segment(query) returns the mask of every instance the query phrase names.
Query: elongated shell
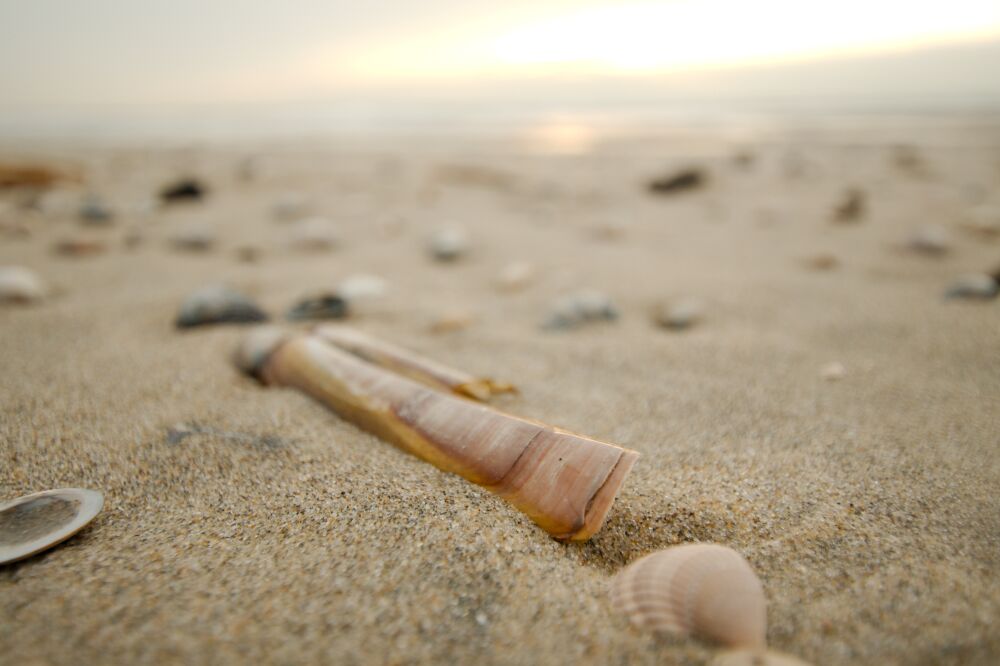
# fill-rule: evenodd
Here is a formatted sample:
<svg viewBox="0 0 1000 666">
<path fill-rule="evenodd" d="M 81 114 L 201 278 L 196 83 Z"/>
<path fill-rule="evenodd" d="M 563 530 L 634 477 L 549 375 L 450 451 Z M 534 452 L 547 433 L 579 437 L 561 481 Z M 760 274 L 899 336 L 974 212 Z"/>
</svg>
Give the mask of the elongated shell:
<svg viewBox="0 0 1000 666">
<path fill-rule="evenodd" d="M 73 488 L 66 488 L 35 493 L 0 504 L 0 565 L 19 560 L 53 547 L 77 533 L 93 520 L 103 506 L 103 495 L 97 491 Z"/>
<path fill-rule="evenodd" d="M 585 540 L 600 528 L 638 453 L 577 435 L 553 427 L 504 414 L 478 403 L 436 390 L 372 364 L 327 343 L 324 339 L 314 335 L 288 336 L 264 329 L 248 337 L 236 361 L 241 367 L 266 383 L 294 387 L 324 403 L 344 418 L 432 464 L 482 486 L 506 499 L 557 539 Z"/>
<path fill-rule="evenodd" d="M 321 325 L 314 328 L 314 334 L 327 342 L 370 362 L 424 384 L 428 386 L 485 402 L 494 394 L 517 391 L 513 385 L 475 376 L 423 357 L 395 345 L 373 338 L 354 328 L 335 325 Z"/>
<path fill-rule="evenodd" d="M 732 549 L 715 544 L 690 544 L 668 548 L 649 555 L 629 565 L 616 576 L 612 585 L 612 604 L 635 623 L 649 629 L 666 631 L 682 635 L 694 635 L 732 647 L 764 648 L 766 629 L 766 601 L 760 581 L 744 558 Z"/>
</svg>

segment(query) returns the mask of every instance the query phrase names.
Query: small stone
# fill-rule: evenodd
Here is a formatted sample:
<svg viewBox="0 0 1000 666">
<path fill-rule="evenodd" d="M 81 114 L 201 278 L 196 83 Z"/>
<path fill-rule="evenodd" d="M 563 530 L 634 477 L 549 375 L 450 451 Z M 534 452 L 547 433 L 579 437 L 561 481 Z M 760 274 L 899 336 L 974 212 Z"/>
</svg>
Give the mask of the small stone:
<svg viewBox="0 0 1000 666">
<path fill-rule="evenodd" d="M 855 188 L 846 191 L 843 195 L 840 202 L 835 206 L 833 213 L 833 220 L 838 223 L 852 223 L 860 221 L 866 215 L 867 203 L 867 199 L 864 192 Z"/>
<path fill-rule="evenodd" d="M 439 262 L 454 262 L 467 253 L 469 248 L 469 240 L 467 234 L 462 230 L 455 227 L 438 231 L 431 237 L 428 248 L 432 257 Z"/>
<path fill-rule="evenodd" d="M 255 263 L 259 261 L 263 253 L 262 249 L 260 247 L 251 245 L 246 245 L 236 248 L 236 256 L 239 261 L 243 263 Z"/>
<path fill-rule="evenodd" d="M 828 253 L 824 253 L 807 257 L 803 262 L 805 267 L 811 270 L 820 271 L 828 271 L 836 269 L 840 263 L 836 256 Z"/>
<path fill-rule="evenodd" d="M 478 611 L 475 615 L 475 619 L 476 623 L 480 626 L 485 626 L 488 622 L 488 618 L 486 614 L 482 611 Z"/>
<path fill-rule="evenodd" d="M 469 328 L 475 321 L 475 316 L 470 313 L 461 311 L 456 311 L 443 314 L 432 322 L 428 330 L 434 334 L 447 334 L 457 332 Z"/>
<path fill-rule="evenodd" d="M 86 197 L 80 207 L 78 213 L 81 220 L 84 224 L 95 226 L 107 226 L 113 222 L 114 215 L 112 210 L 98 197 L 92 194 Z"/>
<path fill-rule="evenodd" d="M 981 205 L 973 208 L 966 214 L 963 226 L 969 231 L 980 236 L 987 238 L 993 238 L 1000 237 L 1000 206 L 994 205 Z"/>
<path fill-rule="evenodd" d="M 951 239 L 948 230 L 939 225 L 926 225 L 916 230 L 909 238 L 907 245 L 910 249 L 919 253 L 931 256 L 940 256 L 948 252 L 951 247 Z"/>
<path fill-rule="evenodd" d="M 587 289 L 578 291 L 559 299 L 553 304 L 549 314 L 543 324 L 543 328 L 551 330 L 560 330 L 576 328 L 584 324 L 599 321 L 615 321 L 618 317 L 618 311 L 609 297 L 602 292 Z"/>
<path fill-rule="evenodd" d="M 7 304 L 30 304 L 39 302 L 46 296 L 47 290 L 41 279 L 33 272 L 25 268 L 16 266 L 0 267 L 0 303 Z"/>
<path fill-rule="evenodd" d="M 286 318 L 293 321 L 308 320 L 339 319 L 346 318 L 349 314 L 348 301 L 338 294 L 323 294 L 318 296 L 306 298 L 300 301 L 286 313 Z"/>
<path fill-rule="evenodd" d="M 278 222 L 291 222 L 303 219 L 311 213 L 313 208 L 312 203 L 304 196 L 298 193 L 291 192 L 282 194 L 272 205 L 271 210 L 272 218 Z"/>
<path fill-rule="evenodd" d="M 291 246 L 302 251 L 317 252 L 323 252 L 331 250 L 337 246 L 339 241 L 335 226 L 330 220 L 320 217 L 302 219 L 295 224 L 291 237 Z"/>
<path fill-rule="evenodd" d="M 126 249 L 132 250 L 137 248 L 144 242 L 144 237 L 141 231 L 137 229 L 130 229 L 125 234 L 123 238 L 123 243 Z"/>
<path fill-rule="evenodd" d="M 208 252 L 213 248 L 216 242 L 216 236 L 212 230 L 203 226 L 193 226 L 186 229 L 182 230 L 171 238 L 170 242 L 173 248 L 179 251 L 190 252 Z"/>
<path fill-rule="evenodd" d="M 533 281 L 535 274 L 535 270 L 533 266 L 527 262 L 518 261 L 507 264 L 503 267 L 500 272 L 497 279 L 497 285 L 499 289 L 510 292 L 519 291 L 524 289 Z"/>
<path fill-rule="evenodd" d="M 224 285 L 211 285 L 197 290 L 187 297 L 181 306 L 175 323 L 178 328 L 183 328 L 220 323 L 249 323 L 266 321 L 269 317 L 248 297 Z"/>
<path fill-rule="evenodd" d="M 105 251 L 105 245 L 99 241 L 88 239 L 64 239 L 56 243 L 53 247 L 55 253 L 63 256 L 74 257 L 86 257 L 98 255 Z"/>
<path fill-rule="evenodd" d="M 159 197 L 162 202 L 166 204 L 188 202 L 195 202 L 199 201 L 205 197 L 207 193 L 207 189 L 200 181 L 190 178 L 184 178 L 163 187 L 159 193 Z"/>
<path fill-rule="evenodd" d="M 822 367 L 820 371 L 821 378 L 828 381 L 837 381 L 846 377 L 847 371 L 844 365 L 839 362 L 830 362 Z"/>
<path fill-rule="evenodd" d="M 656 315 L 656 322 L 662 327 L 673 330 L 683 330 L 689 328 L 700 321 L 704 317 L 705 305 L 700 299 L 692 298 L 686 298 L 664 305 Z"/>
<path fill-rule="evenodd" d="M 359 308 L 367 306 L 385 296 L 388 290 L 387 282 L 378 276 L 367 274 L 354 274 L 341 281 L 334 292 L 346 301 L 354 313 Z"/>
<path fill-rule="evenodd" d="M 995 277 L 984 273 L 975 273 L 961 276 L 951 285 L 945 293 L 945 299 L 990 300 L 997 297 L 1000 292 L 1000 285 Z"/>
<path fill-rule="evenodd" d="M 707 182 L 707 176 L 701 169 L 689 168 L 650 181 L 647 186 L 648 192 L 659 195 L 664 195 L 696 190 L 704 186 Z"/>
</svg>

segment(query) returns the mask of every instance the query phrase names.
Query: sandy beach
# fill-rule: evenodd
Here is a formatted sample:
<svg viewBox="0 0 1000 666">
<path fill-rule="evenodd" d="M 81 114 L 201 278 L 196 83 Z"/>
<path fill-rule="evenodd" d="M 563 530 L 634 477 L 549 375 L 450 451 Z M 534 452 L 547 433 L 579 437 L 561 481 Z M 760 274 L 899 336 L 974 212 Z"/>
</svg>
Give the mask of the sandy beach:
<svg viewBox="0 0 1000 666">
<path fill-rule="evenodd" d="M 83 487 L 104 492 L 104 509 L 87 529 L 54 550 L 0 569 L 0 663 L 326 663 L 657 664 L 708 663 L 717 651 L 702 642 L 643 632 L 611 609 L 609 581 L 628 562 L 673 544 L 714 541 L 739 550 L 759 573 L 768 596 L 768 644 L 816 664 L 993 664 L 1000 660 L 1000 302 L 942 298 L 958 275 L 1000 269 L 1000 120 L 970 116 L 953 121 L 758 128 L 755 132 L 706 128 L 586 142 L 479 140 L 288 141 L 170 145 L 10 144 L 3 159 L 64 165 L 86 178 L 45 194 L 26 209 L 16 193 L 0 193 L 0 265 L 29 267 L 53 292 L 36 305 L 0 307 L 0 501 L 51 487 Z M 362 330 L 453 366 L 515 383 L 522 392 L 492 401 L 500 409 L 634 449 L 642 454 L 602 529 L 586 544 L 560 544 L 497 496 L 378 440 L 294 390 L 262 387 L 235 371 L 229 358 L 248 327 L 227 324 L 179 331 L 173 323 L 184 297 L 203 285 L 224 282 L 252 297 L 277 320 L 297 301 L 359 273 L 382 277 L 388 290 L 347 320 Z M 600 290 L 614 301 L 619 319 L 555 331 L 541 328 L 554 300 L 583 288 Z M 274 220 L 274 204 L 292 197 L 334 225 L 337 246 L 326 250 L 295 245 L 298 222 Z M 651 314 L 660 303 L 693 298 L 704 304 L 702 320 L 679 332 L 656 325 Z M 434 262 L 425 247 L 434 230 L 455 226 L 469 234 L 469 252 L 454 263 Z M 165 182 L 195 176 L 210 189 L 204 201 L 160 207 L 154 197 Z M 646 182 L 689 166 L 704 172 L 704 186 L 673 194 L 650 194 Z M 107 226 L 81 224 L 76 209 L 87 191 L 98 192 L 115 215 Z M 534 276 L 519 291 L 498 290 L 497 277 L 511 261 L 530 264 Z M 857 220 L 837 223 L 832 213 L 852 187 L 864 192 L 865 208 Z M 103 250 L 92 256 L 64 256 L 52 248 L 68 239 L 94 239 Z M 947 232 L 938 251 L 913 249 L 912 237 L 930 224 Z M 212 237 L 206 251 L 179 250 L 171 240 L 186 232 Z M 472 323 L 452 332 L 433 332 L 435 321 L 459 315 Z M 993 208 L 998 218 L 994 230 L 969 220 Z"/>
</svg>

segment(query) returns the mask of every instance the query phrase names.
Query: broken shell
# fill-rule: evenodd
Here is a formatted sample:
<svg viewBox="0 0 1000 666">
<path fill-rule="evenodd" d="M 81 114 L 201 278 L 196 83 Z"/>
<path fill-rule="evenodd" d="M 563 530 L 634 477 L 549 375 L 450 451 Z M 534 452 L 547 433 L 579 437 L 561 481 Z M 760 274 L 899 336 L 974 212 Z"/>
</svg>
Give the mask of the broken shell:
<svg viewBox="0 0 1000 666">
<path fill-rule="evenodd" d="M 547 318 L 543 324 L 543 328 L 553 330 L 575 328 L 583 324 L 598 321 L 615 321 L 618 317 L 618 311 L 609 297 L 602 292 L 587 289 L 579 291 L 557 300 L 553 305 Z"/>
<path fill-rule="evenodd" d="M 959 277 L 948 289 L 945 294 L 946 299 L 990 300 L 996 297 L 1000 291 L 1000 285 L 995 277 L 982 273 L 975 273 Z"/>
<path fill-rule="evenodd" d="M 663 306 L 656 315 L 656 322 L 662 327 L 674 330 L 681 330 L 689 328 L 700 321 L 704 317 L 705 305 L 700 299 L 688 298 Z"/>
<path fill-rule="evenodd" d="M 44 284 L 36 274 L 26 268 L 15 266 L 0 267 L 0 303 L 7 303 L 26 304 L 38 302 L 44 298 L 47 290 Z"/>
<path fill-rule="evenodd" d="M 228 287 L 221 285 L 212 285 L 197 290 L 187 297 L 181 307 L 175 322 L 176 326 L 181 328 L 220 323 L 248 323 L 264 321 L 269 317 L 254 302 L 244 295 Z"/>
<path fill-rule="evenodd" d="M 711 662 L 711 666 L 811 666 L 806 662 L 791 655 L 775 651 L 759 649 L 747 649 L 743 650 L 735 650 L 723 651 Z"/>
<path fill-rule="evenodd" d="M 637 625 L 656 631 L 661 630 L 685 636 L 693 635 L 733 647 L 763 648 L 765 644 L 766 624 L 766 601 L 760 581 L 744 558 L 733 549 L 713 544 L 689 544 L 668 548 L 646 556 L 631 564 L 617 574 L 612 583 L 611 593 L 613 606 Z"/>
<path fill-rule="evenodd" d="M 927 255 L 934 256 L 939 256 L 948 252 L 951 247 L 951 240 L 950 235 L 947 229 L 939 225 L 927 225 L 918 229 L 912 234 L 908 240 L 907 245 L 913 251 Z"/>
<path fill-rule="evenodd" d="M 408 350 L 367 335 L 356 329 L 347 326 L 333 325 L 323 325 L 316 328 L 314 333 L 326 342 L 363 359 L 433 388 L 484 401 L 496 394 L 517 391 L 512 384 L 472 375 L 418 355 Z"/>
<path fill-rule="evenodd" d="M 294 320 L 339 319 L 348 317 L 349 309 L 347 301 L 338 294 L 323 294 L 318 296 L 307 298 L 300 301 L 289 310 L 286 315 L 287 319 Z"/>
<path fill-rule="evenodd" d="M 103 495 L 98 491 L 69 488 L 45 491 L 18 498 L 0 505 L 0 565 L 19 560 L 43 551 L 67 539 L 85 527 L 99 512 L 103 505 Z"/>
<path fill-rule="evenodd" d="M 429 250 L 432 257 L 436 260 L 442 262 L 453 262 L 465 255 L 469 248 L 469 240 L 467 235 L 463 230 L 455 228 L 439 230 L 431 238 L 429 244 Z"/>
<path fill-rule="evenodd" d="M 316 334 L 271 338 L 275 345 L 269 352 L 261 350 L 262 335 L 250 336 L 236 358 L 242 367 L 250 367 L 264 384 L 294 387 L 312 396 L 348 420 L 445 471 L 454 473 L 503 497 L 557 539 L 585 540 L 600 528 L 638 453 L 567 432 L 553 427 L 504 414 L 476 402 L 439 391 L 365 361 L 333 345 Z"/>
<path fill-rule="evenodd" d="M 512 262 L 503 267 L 499 274 L 497 281 L 497 286 L 502 290 L 511 292 L 521 290 L 528 286 L 533 279 L 535 272 L 533 266 L 526 262 Z"/>
</svg>

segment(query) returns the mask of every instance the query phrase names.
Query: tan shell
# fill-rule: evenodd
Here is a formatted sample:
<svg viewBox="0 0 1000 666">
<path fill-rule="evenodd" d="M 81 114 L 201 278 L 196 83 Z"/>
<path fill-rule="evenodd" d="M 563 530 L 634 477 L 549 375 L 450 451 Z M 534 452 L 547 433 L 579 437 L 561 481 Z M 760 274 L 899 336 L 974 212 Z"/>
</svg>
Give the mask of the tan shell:
<svg viewBox="0 0 1000 666">
<path fill-rule="evenodd" d="M 20 560 L 45 550 L 67 539 L 82 529 L 96 516 L 103 506 L 103 495 L 99 492 L 85 489 L 67 488 L 40 492 L 25 496 L 0 504 L 0 565 Z"/>
<path fill-rule="evenodd" d="M 775 651 L 758 649 L 742 649 L 722 652 L 711 662 L 711 666 L 811 666 L 808 663 L 791 655 Z"/>
<path fill-rule="evenodd" d="M 628 566 L 617 575 L 612 584 L 612 602 L 616 609 L 624 613 L 638 626 L 685 635 L 693 635 L 733 647 L 763 648 L 765 644 L 766 624 L 766 601 L 761 583 L 744 558 L 732 549 L 715 544 L 688 544 L 669 548 L 646 556 Z"/>
</svg>

